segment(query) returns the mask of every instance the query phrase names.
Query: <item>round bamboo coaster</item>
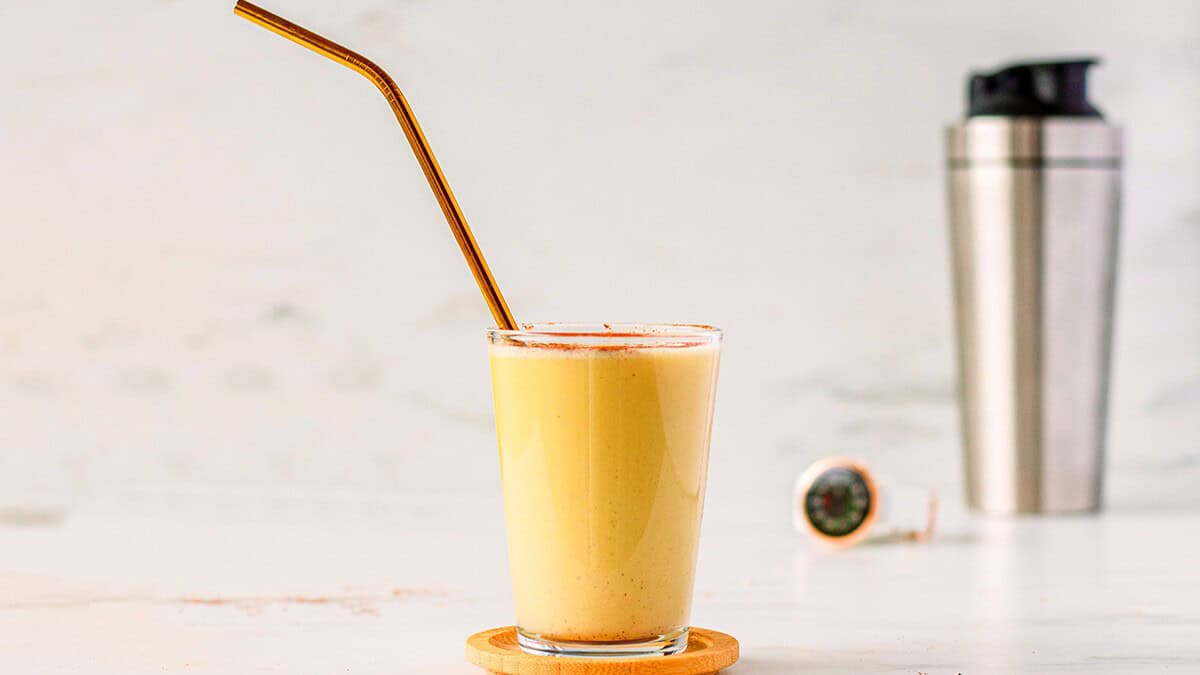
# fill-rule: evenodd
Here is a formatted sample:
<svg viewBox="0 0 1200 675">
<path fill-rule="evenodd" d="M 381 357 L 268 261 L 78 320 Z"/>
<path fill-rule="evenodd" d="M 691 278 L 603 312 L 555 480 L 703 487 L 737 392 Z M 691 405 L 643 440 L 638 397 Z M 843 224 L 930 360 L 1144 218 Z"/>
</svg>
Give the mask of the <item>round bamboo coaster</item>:
<svg viewBox="0 0 1200 675">
<path fill-rule="evenodd" d="M 739 660 L 739 648 L 737 640 L 730 635 L 702 628 L 690 627 L 687 649 L 678 654 L 662 657 L 620 658 L 587 658 L 561 657 L 527 654 L 518 647 L 516 627 L 511 626 L 479 632 L 466 640 L 466 656 L 469 662 L 484 669 L 491 675 L 712 675 Z"/>
</svg>

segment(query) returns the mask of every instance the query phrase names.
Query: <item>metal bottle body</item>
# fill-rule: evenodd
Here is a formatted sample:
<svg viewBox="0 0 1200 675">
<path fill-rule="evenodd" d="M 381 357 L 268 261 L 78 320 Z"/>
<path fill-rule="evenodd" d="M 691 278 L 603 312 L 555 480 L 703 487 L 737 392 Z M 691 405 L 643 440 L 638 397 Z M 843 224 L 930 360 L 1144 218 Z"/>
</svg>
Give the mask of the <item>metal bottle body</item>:
<svg viewBox="0 0 1200 675">
<path fill-rule="evenodd" d="M 990 513 L 1055 512 L 1099 509 L 1101 502 L 1120 200 L 1121 130 L 1096 119 L 1000 117 L 975 117 L 947 129 L 949 210 L 954 274 L 960 400 L 968 502 L 974 509 Z"/>
</svg>

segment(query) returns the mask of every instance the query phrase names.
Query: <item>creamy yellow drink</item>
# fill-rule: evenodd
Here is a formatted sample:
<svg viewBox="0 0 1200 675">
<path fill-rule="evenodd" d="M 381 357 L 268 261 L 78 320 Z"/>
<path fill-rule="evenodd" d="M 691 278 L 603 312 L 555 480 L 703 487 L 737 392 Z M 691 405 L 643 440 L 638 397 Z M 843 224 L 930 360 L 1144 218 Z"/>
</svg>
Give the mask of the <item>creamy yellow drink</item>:
<svg viewBox="0 0 1200 675">
<path fill-rule="evenodd" d="M 719 332 L 698 327 L 645 328 L 646 335 L 620 327 L 589 336 L 581 328 L 562 336 L 492 338 L 490 353 L 511 571 L 518 626 L 523 636 L 551 642 L 641 641 L 681 634 L 688 621 L 707 467 L 709 438 L 719 357 Z"/>
</svg>

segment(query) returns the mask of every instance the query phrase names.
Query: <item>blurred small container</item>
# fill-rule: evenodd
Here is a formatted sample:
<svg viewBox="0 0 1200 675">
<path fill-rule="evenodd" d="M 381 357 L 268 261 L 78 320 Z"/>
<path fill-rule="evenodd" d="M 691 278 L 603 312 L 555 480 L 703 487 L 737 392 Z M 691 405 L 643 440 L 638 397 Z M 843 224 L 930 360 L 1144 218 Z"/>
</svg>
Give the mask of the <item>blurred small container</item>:
<svg viewBox="0 0 1200 675">
<path fill-rule="evenodd" d="M 936 497 L 930 490 L 902 484 L 886 476 L 875 474 L 863 463 L 839 457 L 827 457 L 811 465 L 796 481 L 793 502 L 793 525 L 797 531 L 808 533 L 823 545 L 832 548 L 846 548 L 864 541 L 927 541 L 934 533 L 938 505 Z"/>
</svg>

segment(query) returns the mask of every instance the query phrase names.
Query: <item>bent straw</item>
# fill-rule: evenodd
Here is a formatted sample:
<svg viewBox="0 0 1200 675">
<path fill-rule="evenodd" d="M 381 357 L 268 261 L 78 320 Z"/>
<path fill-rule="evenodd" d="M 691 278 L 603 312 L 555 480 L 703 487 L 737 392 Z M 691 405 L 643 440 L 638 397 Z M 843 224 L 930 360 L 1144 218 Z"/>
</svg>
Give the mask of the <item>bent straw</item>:
<svg viewBox="0 0 1200 675">
<path fill-rule="evenodd" d="M 508 330 L 518 329 L 516 322 L 508 307 L 442 171 L 407 102 L 393 79 L 381 68 L 363 56 L 293 23 L 245 0 L 238 0 L 234 9 L 235 14 L 352 69 L 371 80 L 385 96 L 404 132 L 451 229 L 499 327 Z"/>
</svg>

